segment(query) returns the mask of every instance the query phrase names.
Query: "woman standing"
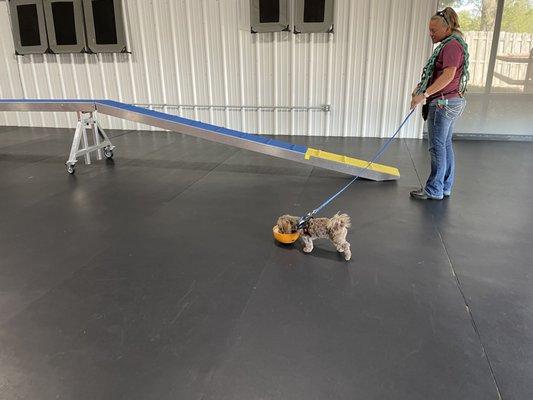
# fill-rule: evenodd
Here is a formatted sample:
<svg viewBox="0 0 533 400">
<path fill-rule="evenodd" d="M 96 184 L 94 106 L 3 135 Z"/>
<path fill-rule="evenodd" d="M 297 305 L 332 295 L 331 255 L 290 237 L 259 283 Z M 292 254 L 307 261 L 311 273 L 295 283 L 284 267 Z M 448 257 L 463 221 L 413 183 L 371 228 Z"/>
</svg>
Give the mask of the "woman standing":
<svg viewBox="0 0 533 400">
<path fill-rule="evenodd" d="M 468 47 L 463 38 L 456 12 L 452 8 L 448 7 L 438 12 L 430 19 L 429 25 L 430 37 L 434 43 L 439 43 L 423 70 L 421 81 L 412 95 L 411 108 L 415 108 L 419 104 L 423 104 L 423 115 L 428 127 L 429 150 L 431 157 L 431 172 L 424 188 L 410 192 L 413 198 L 423 200 L 440 200 L 451 195 L 455 172 L 455 164 L 452 140 L 454 124 L 464 110 L 466 102 L 463 97 L 468 79 Z"/>
</svg>

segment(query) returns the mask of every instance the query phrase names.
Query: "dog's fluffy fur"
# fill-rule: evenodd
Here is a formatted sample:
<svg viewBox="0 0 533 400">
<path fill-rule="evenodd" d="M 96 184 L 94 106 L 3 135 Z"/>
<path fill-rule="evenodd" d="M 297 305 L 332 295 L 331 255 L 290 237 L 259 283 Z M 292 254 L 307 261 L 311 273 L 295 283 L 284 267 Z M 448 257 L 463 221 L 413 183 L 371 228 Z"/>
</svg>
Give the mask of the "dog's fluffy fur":
<svg viewBox="0 0 533 400">
<path fill-rule="evenodd" d="M 300 237 L 304 245 L 303 251 L 309 254 L 313 249 L 313 240 L 321 238 L 329 238 L 338 251 L 344 254 L 345 260 L 350 260 L 351 256 L 350 243 L 346 241 L 347 231 L 351 225 L 350 218 L 347 214 L 341 214 L 337 213 L 331 218 L 313 218 L 309 220 L 307 230 L 302 229 L 298 230 L 297 227 L 300 218 L 295 216 L 285 215 L 279 217 L 277 223 L 278 228 L 281 233 L 294 233 L 298 231 L 300 233 Z"/>
</svg>

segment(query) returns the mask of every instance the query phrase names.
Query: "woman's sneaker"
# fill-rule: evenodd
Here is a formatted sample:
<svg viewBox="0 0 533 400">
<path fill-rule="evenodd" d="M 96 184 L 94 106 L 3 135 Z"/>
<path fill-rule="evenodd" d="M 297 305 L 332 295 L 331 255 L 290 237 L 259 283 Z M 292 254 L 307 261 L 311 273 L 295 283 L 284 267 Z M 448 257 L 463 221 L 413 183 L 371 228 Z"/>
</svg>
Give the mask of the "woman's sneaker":
<svg viewBox="0 0 533 400">
<path fill-rule="evenodd" d="M 423 188 L 419 188 L 421 189 L 414 190 L 410 192 L 410 196 L 416 199 L 421 200 L 442 200 L 442 198 L 435 197 L 428 195 L 424 189 Z"/>
</svg>

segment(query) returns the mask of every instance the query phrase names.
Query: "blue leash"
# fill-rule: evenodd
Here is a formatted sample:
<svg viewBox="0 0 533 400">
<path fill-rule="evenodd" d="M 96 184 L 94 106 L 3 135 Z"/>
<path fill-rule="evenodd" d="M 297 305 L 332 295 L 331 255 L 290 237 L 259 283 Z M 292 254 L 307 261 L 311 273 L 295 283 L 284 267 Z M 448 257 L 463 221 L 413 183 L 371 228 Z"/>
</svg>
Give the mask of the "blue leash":
<svg viewBox="0 0 533 400">
<path fill-rule="evenodd" d="M 342 193 L 353 183 L 360 177 L 359 175 L 354 177 L 351 181 L 340 190 L 328 199 L 318 207 L 303 217 L 301 217 L 297 227 L 301 230 L 303 227 L 309 220 L 311 218 L 318 213 L 331 202 Z M 392 141 L 414 112 L 416 108 L 413 108 L 405 118 L 401 124 L 396 131 L 379 150 L 363 170 L 364 171 L 368 169 L 384 152 Z"/>
</svg>

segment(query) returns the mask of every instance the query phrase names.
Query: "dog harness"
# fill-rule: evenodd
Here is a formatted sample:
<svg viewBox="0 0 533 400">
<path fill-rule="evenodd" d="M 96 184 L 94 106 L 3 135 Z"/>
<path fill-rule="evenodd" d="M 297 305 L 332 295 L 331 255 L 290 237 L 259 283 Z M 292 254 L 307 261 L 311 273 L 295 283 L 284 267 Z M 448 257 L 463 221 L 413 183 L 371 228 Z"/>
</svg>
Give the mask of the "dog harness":
<svg viewBox="0 0 533 400">
<path fill-rule="evenodd" d="M 309 232 L 309 226 L 310 222 L 315 218 L 311 216 L 306 220 L 301 229 L 302 229 L 303 233 L 307 236 L 311 236 Z"/>
</svg>

